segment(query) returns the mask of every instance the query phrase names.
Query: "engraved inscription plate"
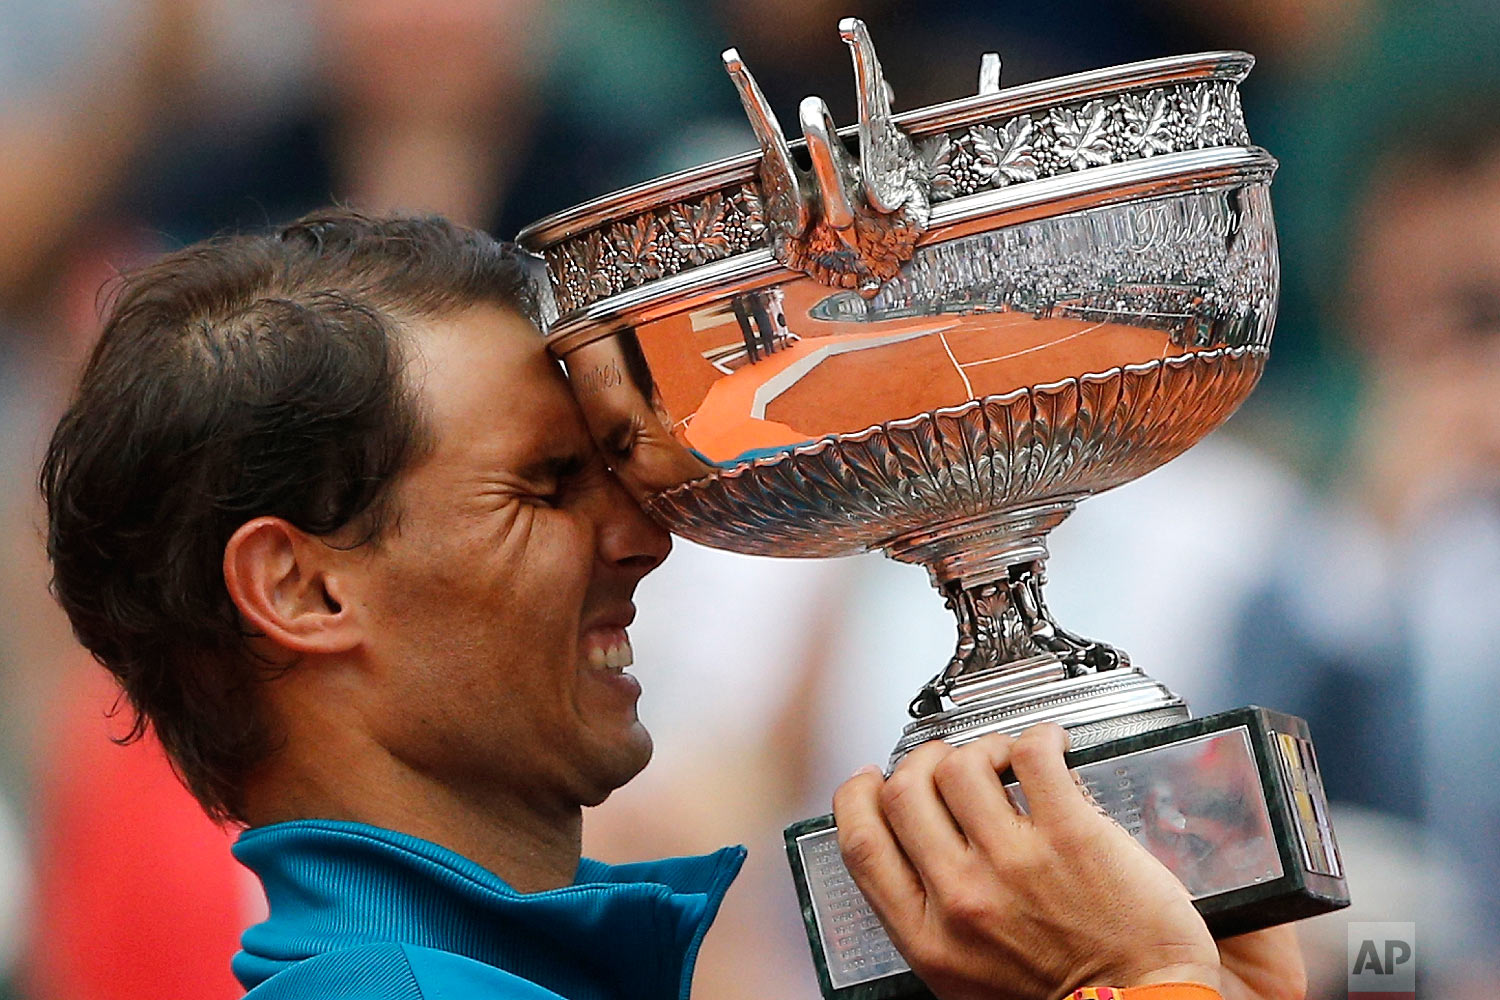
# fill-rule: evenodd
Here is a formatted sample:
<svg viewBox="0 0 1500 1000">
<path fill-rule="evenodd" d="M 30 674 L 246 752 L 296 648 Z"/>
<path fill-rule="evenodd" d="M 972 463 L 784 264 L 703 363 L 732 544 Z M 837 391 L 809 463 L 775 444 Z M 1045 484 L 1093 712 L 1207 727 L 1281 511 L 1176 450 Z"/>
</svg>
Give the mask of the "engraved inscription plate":
<svg viewBox="0 0 1500 1000">
<path fill-rule="evenodd" d="M 797 842 L 831 984 L 835 988 L 850 986 L 909 970 L 909 966 L 896 950 L 869 904 L 858 890 L 843 863 L 838 846 L 836 828 L 805 834 Z"/>
<path fill-rule="evenodd" d="M 1310 871 L 1334 877 L 1342 877 L 1341 863 L 1328 812 L 1325 794 L 1311 741 L 1298 736 L 1277 732 L 1275 736 L 1281 767 L 1291 799 L 1291 806 L 1296 821 L 1295 828 L 1305 864 Z"/>
</svg>

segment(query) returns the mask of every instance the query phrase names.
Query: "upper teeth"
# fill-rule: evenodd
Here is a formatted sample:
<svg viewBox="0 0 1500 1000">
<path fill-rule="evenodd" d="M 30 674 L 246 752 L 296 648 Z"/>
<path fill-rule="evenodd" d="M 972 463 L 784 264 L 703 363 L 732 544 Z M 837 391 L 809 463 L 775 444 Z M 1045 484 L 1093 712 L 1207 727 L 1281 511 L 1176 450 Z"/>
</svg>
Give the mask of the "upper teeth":
<svg viewBox="0 0 1500 1000">
<path fill-rule="evenodd" d="M 627 638 L 606 648 L 596 645 L 590 646 L 588 654 L 590 665 L 597 668 L 606 668 L 614 670 L 621 670 L 633 664 L 633 651 Z"/>
</svg>

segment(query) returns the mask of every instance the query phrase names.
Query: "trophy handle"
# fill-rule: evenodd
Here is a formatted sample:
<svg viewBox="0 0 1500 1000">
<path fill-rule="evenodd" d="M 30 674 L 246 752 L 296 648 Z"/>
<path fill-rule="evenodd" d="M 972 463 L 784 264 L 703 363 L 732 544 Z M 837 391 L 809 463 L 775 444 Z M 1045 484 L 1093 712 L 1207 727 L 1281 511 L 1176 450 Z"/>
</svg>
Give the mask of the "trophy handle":
<svg viewBox="0 0 1500 1000">
<path fill-rule="evenodd" d="M 1002 61 L 998 53 L 990 52 L 982 54 L 979 76 L 977 95 L 984 96 L 998 94 L 1001 89 L 1001 77 Z"/>
<path fill-rule="evenodd" d="M 759 88 L 735 49 L 724 51 L 723 62 L 738 91 L 762 151 L 760 174 L 773 252 L 781 263 L 831 287 L 853 289 L 870 298 L 910 260 L 930 218 L 930 181 L 908 136 L 897 127 L 891 113 L 889 92 L 865 24 L 850 17 L 840 23 L 840 34 L 851 48 L 857 84 L 860 149 L 858 163 L 852 162 L 821 98 L 808 97 L 801 104 L 798 115 L 812 164 L 811 174 L 798 169 L 784 135 Z"/>
<path fill-rule="evenodd" d="M 821 203 L 821 221 L 839 233 L 846 243 L 853 244 L 852 230 L 856 218 L 854 205 L 850 192 L 855 171 L 844 146 L 838 135 L 825 102 L 820 97 L 808 96 L 799 105 L 799 122 L 803 130 Z"/>
<path fill-rule="evenodd" d="M 800 173 L 794 162 L 785 136 L 767 100 L 735 48 L 728 48 L 720 56 L 736 89 L 762 152 L 760 175 L 768 221 L 787 237 L 796 238 L 806 231 L 812 219 L 808 196 L 804 191 Z"/>
<path fill-rule="evenodd" d="M 840 36 L 851 49 L 856 81 L 860 154 L 860 176 L 869 205 L 880 213 L 892 214 L 904 205 L 910 195 L 910 180 L 913 169 L 914 153 L 911 140 L 893 124 L 890 102 L 891 89 L 885 79 L 866 25 L 858 18 L 848 17 L 839 22 Z"/>
</svg>

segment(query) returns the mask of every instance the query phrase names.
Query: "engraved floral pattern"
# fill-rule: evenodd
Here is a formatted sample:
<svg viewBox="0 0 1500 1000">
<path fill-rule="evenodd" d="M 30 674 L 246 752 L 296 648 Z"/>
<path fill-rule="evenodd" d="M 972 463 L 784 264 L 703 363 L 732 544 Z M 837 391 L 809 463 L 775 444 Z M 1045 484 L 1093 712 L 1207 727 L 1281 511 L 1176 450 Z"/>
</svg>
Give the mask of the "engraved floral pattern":
<svg viewBox="0 0 1500 1000">
<path fill-rule="evenodd" d="M 1207 85 L 1197 85 L 1184 95 L 1186 126 L 1193 139 L 1193 145 L 1203 149 L 1223 144 L 1228 133 L 1224 120 L 1224 111 L 1216 89 Z"/>
<path fill-rule="evenodd" d="M 1022 115 L 997 128 L 986 125 L 975 126 L 970 133 L 972 147 L 974 151 L 974 171 L 982 182 L 998 186 L 1038 179 L 1038 164 L 1033 154 L 1034 128 L 1030 117 Z"/>
<path fill-rule="evenodd" d="M 763 202 L 757 189 L 750 185 L 743 185 L 730 199 L 724 222 L 725 235 L 735 253 L 759 244 L 767 228 Z"/>
<path fill-rule="evenodd" d="M 696 203 L 679 203 L 671 207 L 669 214 L 673 249 L 682 256 L 688 266 L 700 266 L 728 255 L 729 244 L 724 225 L 724 201 L 721 194 L 715 193 Z"/>
<path fill-rule="evenodd" d="M 611 266 L 615 255 L 614 251 L 601 232 L 596 230 L 585 237 L 580 265 L 587 277 L 586 287 L 589 295 L 599 297 L 612 294 L 616 287 L 614 270 Z"/>
<path fill-rule="evenodd" d="M 660 277 L 665 273 L 662 266 L 663 252 L 666 248 L 666 233 L 657 214 L 647 213 L 629 222 L 613 227 L 609 233 L 609 239 L 615 249 L 623 277 L 629 285 L 641 284 Z"/>
<path fill-rule="evenodd" d="M 931 202 L 947 201 L 956 195 L 953 175 L 951 167 L 954 143 L 948 134 L 941 133 L 916 145 L 916 160 L 918 169 L 925 173 L 929 185 Z"/>
<path fill-rule="evenodd" d="M 931 203 L 1111 163 L 1250 141 L 1235 83 L 1222 81 L 1181 84 L 1052 108 L 1047 111 L 982 122 L 916 140 L 913 173 L 923 178 Z M 752 181 L 613 222 L 598 229 L 569 238 L 544 251 L 559 310 L 564 314 L 624 290 L 770 244 L 774 228 L 765 203 L 776 195 Z"/>
<path fill-rule="evenodd" d="M 692 202 L 644 213 L 573 239 L 546 253 L 549 276 L 561 313 L 580 308 L 599 298 L 763 245 L 767 224 L 759 186 L 747 184 Z"/>
<path fill-rule="evenodd" d="M 1075 171 L 1110 163 L 1114 159 L 1108 135 L 1109 111 L 1104 101 L 1095 100 L 1078 109 L 1064 107 L 1053 109 L 1048 116 L 1048 122 L 1055 138 L 1052 148 L 1053 154 L 1064 167 Z"/>
<path fill-rule="evenodd" d="M 585 269 L 579 252 L 568 252 L 551 257 L 549 261 L 549 271 L 560 310 L 567 310 L 587 300 L 588 290 L 588 275 Z M 581 251 L 580 245 L 576 250 Z"/>
<path fill-rule="evenodd" d="M 1249 144 L 1251 140 L 1245 121 L 1238 89 L 1232 82 L 1220 82 L 1215 87 L 1220 105 L 1228 128 L 1228 141 L 1233 144 L 1242 145 Z"/>
<path fill-rule="evenodd" d="M 1175 144 L 1171 131 L 1171 109 L 1166 96 L 1160 89 L 1141 95 L 1125 95 L 1121 101 L 1122 123 L 1121 136 L 1126 156 L 1147 157 L 1173 151 Z"/>
</svg>

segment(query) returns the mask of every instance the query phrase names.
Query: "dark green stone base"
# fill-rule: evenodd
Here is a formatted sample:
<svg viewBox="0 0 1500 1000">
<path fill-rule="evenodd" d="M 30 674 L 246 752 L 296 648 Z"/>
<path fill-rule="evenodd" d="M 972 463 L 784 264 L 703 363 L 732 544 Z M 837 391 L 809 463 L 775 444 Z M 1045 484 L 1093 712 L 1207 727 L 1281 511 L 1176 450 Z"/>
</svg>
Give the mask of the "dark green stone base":
<svg viewBox="0 0 1500 1000">
<path fill-rule="evenodd" d="M 1348 906 L 1347 886 L 1327 819 L 1326 802 L 1304 720 L 1258 707 L 1246 707 L 1068 753 L 1069 766 L 1077 768 L 1244 727 L 1253 756 L 1279 861 L 1280 874 L 1237 888 L 1198 897 L 1194 902 L 1215 937 L 1229 937 Z M 809 844 L 818 843 L 827 856 L 829 838 L 808 837 L 835 829 L 831 814 L 796 823 L 785 829 L 785 842 L 822 993 L 829 1000 L 884 1000 L 929 998 L 931 994 L 911 971 L 893 971 L 856 982 L 834 986 L 802 851 Z M 837 894 L 845 911 L 852 891 L 854 902 L 865 905 L 854 889 L 823 870 L 819 892 Z M 872 926 L 872 919 L 863 908 L 863 926 Z M 1001 776 L 1007 784 L 1015 780 L 1011 774 Z M 1115 816 L 1129 829 L 1132 825 L 1119 815 Z"/>
</svg>

